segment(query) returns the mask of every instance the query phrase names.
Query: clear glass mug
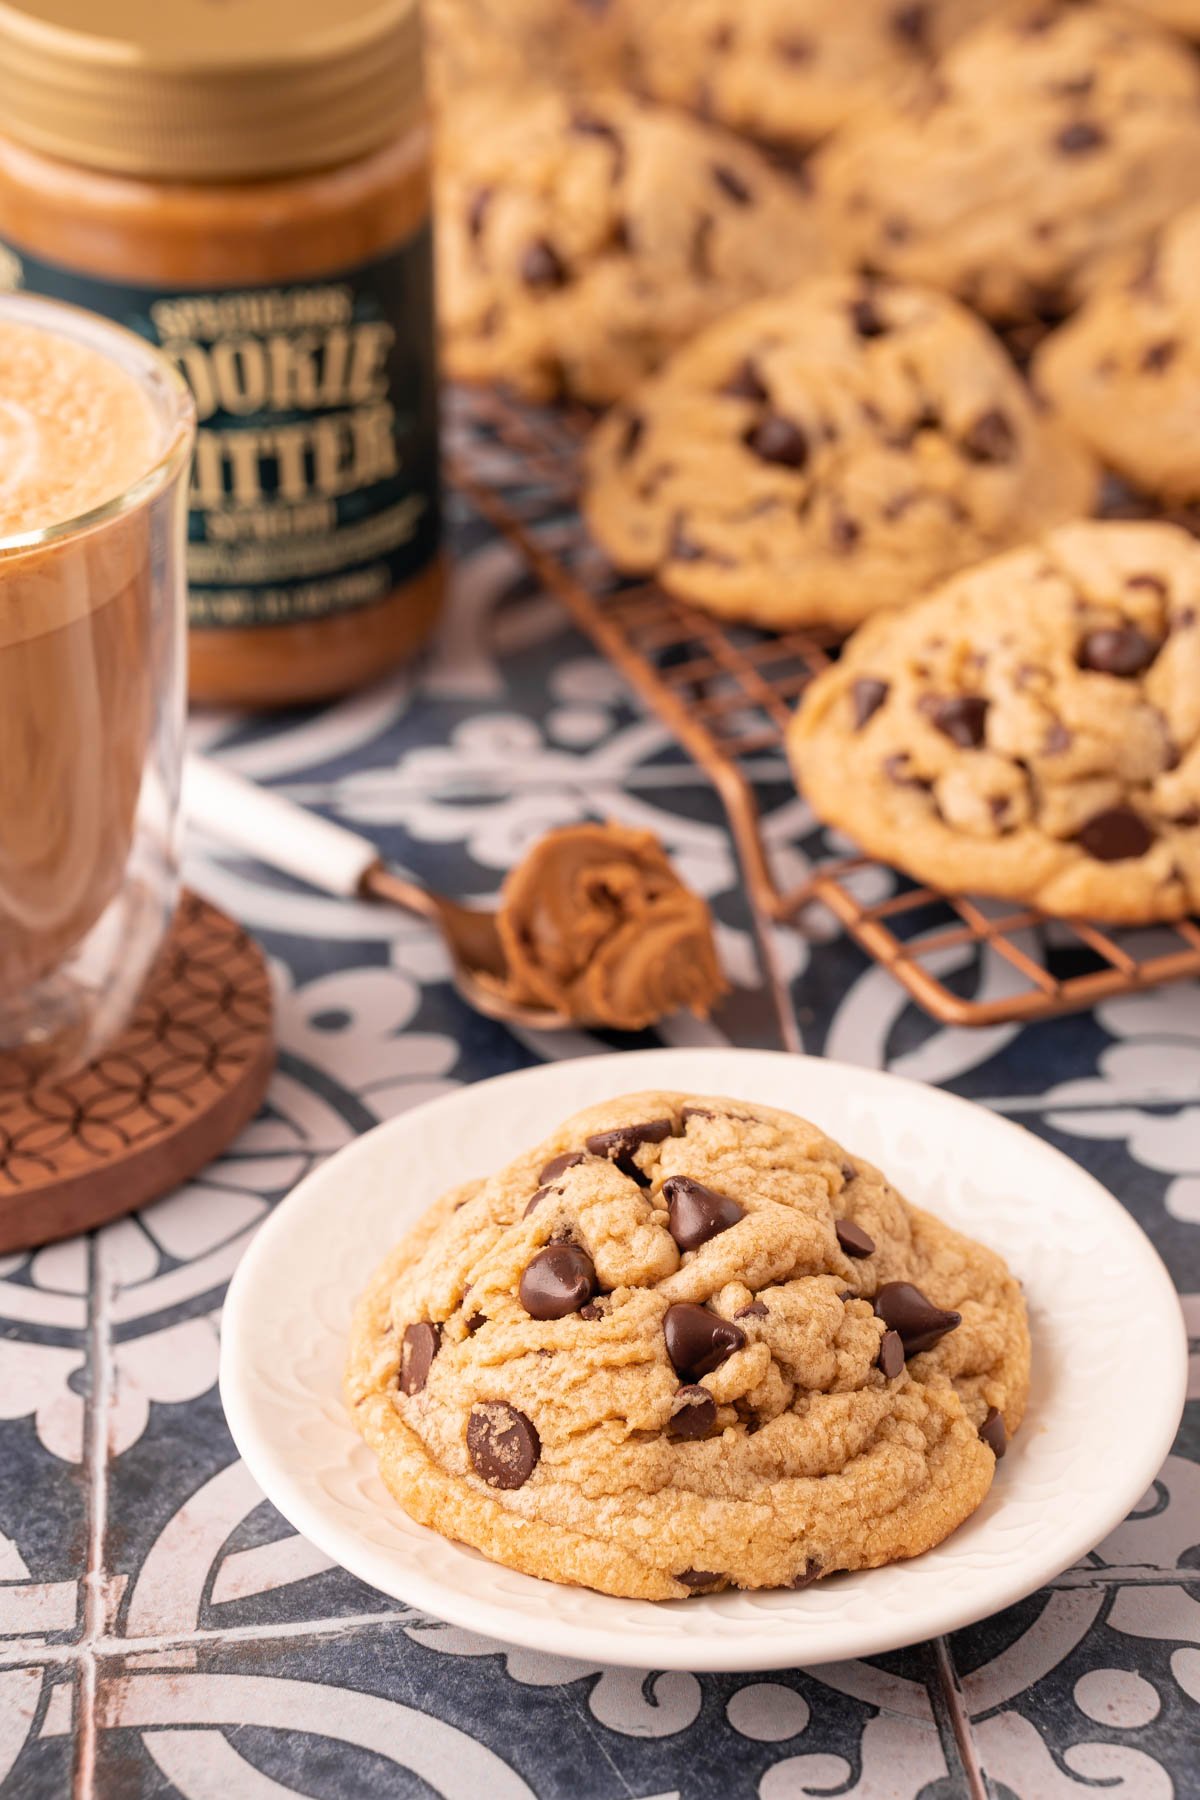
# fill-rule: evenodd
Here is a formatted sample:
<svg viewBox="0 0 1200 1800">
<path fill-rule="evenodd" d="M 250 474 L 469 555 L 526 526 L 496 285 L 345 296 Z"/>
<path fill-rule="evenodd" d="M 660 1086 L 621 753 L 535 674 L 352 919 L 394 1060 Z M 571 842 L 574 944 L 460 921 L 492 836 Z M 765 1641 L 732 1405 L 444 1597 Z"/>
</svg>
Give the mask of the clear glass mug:
<svg viewBox="0 0 1200 1800">
<path fill-rule="evenodd" d="M 98 352 L 138 385 L 154 421 L 145 470 L 123 491 L 76 517 L 0 540 L 0 1091 L 63 1075 L 92 1059 L 126 1023 L 169 927 L 178 891 L 179 792 L 185 707 L 185 561 L 187 485 L 195 427 L 191 396 L 173 368 L 137 336 L 79 309 L 18 294 L 0 294 L 0 325 L 35 326 Z"/>
</svg>

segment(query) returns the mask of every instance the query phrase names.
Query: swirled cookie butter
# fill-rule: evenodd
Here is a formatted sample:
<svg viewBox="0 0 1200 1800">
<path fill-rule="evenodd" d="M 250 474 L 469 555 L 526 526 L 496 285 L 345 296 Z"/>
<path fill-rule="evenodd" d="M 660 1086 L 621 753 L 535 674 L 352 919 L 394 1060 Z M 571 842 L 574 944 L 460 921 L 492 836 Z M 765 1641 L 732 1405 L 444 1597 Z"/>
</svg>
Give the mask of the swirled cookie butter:
<svg viewBox="0 0 1200 1800">
<path fill-rule="evenodd" d="M 392 667 L 426 637 L 440 601 L 437 405 L 430 233 L 429 161 L 416 0 L 104 0 L 0 0 L 0 284 L 73 301 L 140 331 L 178 367 L 195 395 L 199 431 L 189 507 L 190 684 L 197 699 L 270 704 L 321 698 L 350 688 Z"/>
</svg>

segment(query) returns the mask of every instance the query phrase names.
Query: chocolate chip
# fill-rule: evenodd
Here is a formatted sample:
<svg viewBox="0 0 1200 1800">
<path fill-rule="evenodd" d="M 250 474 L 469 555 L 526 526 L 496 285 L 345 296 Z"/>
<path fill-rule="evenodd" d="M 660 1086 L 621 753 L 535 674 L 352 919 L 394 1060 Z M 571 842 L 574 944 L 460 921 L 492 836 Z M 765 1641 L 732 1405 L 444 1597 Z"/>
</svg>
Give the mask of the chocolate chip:
<svg viewBox="0 0 1200 1800">
<path fill-rule="evenodd" d="M 527 1219 L 547 1196 L 556 1190 L 546 1184 L 539 1187 L 531 1197 L 524 1210 L 522 1217 Z"/>
<path fill-rule="evenodd" d="M 678 1574 L 675 1579 L 683 1585 L 692 1589 L 698 1589 L 714 1585 L 724 1579 L 722 1574 L 688 1569 Z"/>
<path fill-rule="evenodd" d="M 1155 513 L 1154 503 L 1121 477 L 1109 472 L 1102 477 L 1096 509 L 1098 517 L 1115 520 L 1152 518 Z"/>
<path fill-rule="evenodd" d="M 398 1385 L 403 1394 L 410 1396 L 419 1392 L 425 1387 L 431 1365 L 440 1345 L 441 1331 L 437 1325 L 426 1321 L 407 1326 L 402 1338 L 400 1371 Z"/>
<path fill-rule="evenodd" d="M 614 1162 L 621 1172 L 641 1186 L 649 1186 L 648 1178 L 633 1159 L 633 1152 L 642 1144 L 661 1142 L 672 1134 L 672 1122 L 667 1118 L 618 1127 L 592 1135 L 586 1141 L 586 1148 L 591 1154 Z"/>
<path fill-rule="evenodd" d="M 713 164 L 711 171 L 714 179 L 719 187 L 739 206 L 749 205 L 753 198 L 752 192 L 740 175 L 726 164 Z"/>
<path fill-rule="evenodd" d="M 639 415 L 635 413 L 629 415 L 622 426 L 616 454 L 619 461 L 623 464 L 628 462 L 637 451 L 645 430 L 645 420 Z"/>
<path fill-rule="evenodd" d="M 1160 645 L 1134 626 L 1094 630 L 1084 637 L 1077 653 L 1077 664 L 1082 669 L 1128 678 L 1140 674 L 1154 661 Z"/>
<path fill-rule="evenodd" d="M 667 1427 L 671 1436 L 686 1441 L 693 1441 L 707 1438 L 716 1426 L 717 1408 L 712 1396 L 702 1385 L 690 1384 L 679 1388 L 674 1398 L 672 1413 Z"/>
<path fill-rule="evenodd" d="M 681 1119 L 685 1126 L 693 1118 L 699 1118 L 711 1121 L 718 1116 L 710 1110 L 700 1107 L 684 1106 L 681 1111 Z"/>
<path fill-rule="evenodd" d="M 591 1322 L 598 1320 L 604 1316 L 604 1311 L 602 1307 L 594 1303 L 589 1303 L 581 1308 L 578 1316 L 582 1319 Z"/>
<path fill-rule="evenodd" d="M 522 279 L 528 287 L 535 289 L 557 289 L 567 282 L 566 266 L 551 243 L 545 239 L 537 239 L 528 245 L 523 256 L 520 270 Z"/>
<path fill-rule="evenodd" d="M 747 448 L 764 461 L 796 469 L 803 468 L 808 460 L 809 448 L 806 436 L 798 426 L 780 414 L 768 413 L 747 431 L 743 439 Z"/>
<path fill-rule="evenodd" d="M 1060 153 L 1073 156 L 1091 153 L 1108 143 L 1107 133 L 1100 127 L 1089 121 L 1077 120 L 1061 129 L 1054 142 Z"/>
<path fill-rule="evenodd" d="M 664 1333 L 669 1357 L 678 1374 L 694 1380 L 716 1369 L 745 1344 L 745 1334 L 738 1326 L 721 1318 L 703 1306 L 690 1303 L 679 1303 L 669 1307 L 664 1317 Z"/>
<path fill-rule="evenodd" d="M 817 1581 L 823 1573 L 823 1566 L 816 1558 L 808 1557 L 799 1573 L 787 1585 L 794 1591 L 802 1591 Z"/>
<path fill-rule="evenodd" d="M 478 242 L 483 233 L 487 214 L 493 198 L 493 189 L 484 186 L 474 192 L 468 205 L 466 222 L 469 239 L 474 243 Z"/>
<path fill-rule="evenodd" d="M 487 1401 L 474 1405 L 469 1416 L 466 1437 L 468 1454 L 475 1471 L 489 1486 L 505 1490 L 517 1490 L 528 1481 L 540 1458 L 541 1446 L 537 1430 L 525 1414 L 502 1401 Z"/>
<path fill-rule="evenodd" d="M 465 1322 L 466 1329 L 469 1336 L 474 1336 L 487 1322 L 486 1316 L 482 1313 L 473 1313 Z"/>
<path fill-rule="evenodd" d="M 856 520 L 844 513 L 836 512 L 832 518 L 830 528 L 831 540 L 835 549 L 843 553 L 850 553 L 862 536 L 862 527 Z"/>
<path fill-rule="evenodd" d="M 875 1252 L 876 1246 L 874 1240 L 860 1227 L 849 1219 L 840 1219 L 835 1222 L 835 1231 L 838 1243 L 845 1254 L 852 1258 L 863 1258 L 871 1256 Z"/>
<path fill-rule="evenodd" d="M 1158 373 L 1164 371 L 1176 357 L 1179 347 L 1178 340 L 1166 339 L 1157 342 L 1147 347 L 1141 359 L 1141 370 L 1150 373 Z"/>
<path fill-rule="evenodd" d="M 1133 589 L 1140 589 L 1153 592 L 1165 599 L 1168 593 L 1167 583 L 1157 576 L 1149 573 L 1136 573 L 1127 577 L 1125 583 L 1126 587 Z"/>
<path fill-rule="evenodd" d="M 849 308 L 850 316 L 856 333 L 863 339 L 873 339 L 886 335 L 889 328 L 871 297 L 865 296 L 854 301 Z"/>
<path fill-rule="evenodd" d="M 961 1314 L 935 1305 L 913 1284 L 901 1280 L 883 1284 L 874 1299 L 874 1310 L 888 1328 L 899 1333 L 906 1357 L 928 1350 L 961 1323 Z"/>
<path fill-rule="evenodd" d="M 922 706 L 934 727 L 959 747 L 966 749 L 981 747 L 984 740 L 988 703 L 982 696 L 966 696 L 930 697 Z"/>
<path fill-rule="evenodd" d="M 735 1314 L 735 1318 L 754 1317 L 764 1317 L 769 1316 L 769 1309 L 763 1301 L 756 1299 L 739 1309 Z"/>
<path fill-rule="evenodd" d="M 743 1207 L 734 1199 L 711 1189 L 691 1177 L 674 1175 L 664 1183 L 662 1191 L 669 1205 L 669 1231 L 681 1251 L 693 1250 L 738 1222 L 745 1216 Z"/>
<path fill-rule="evenodd" d="M 1042 746 L 1042 754 L 1047 755 L 1062 754 L 1070 748 L 1074 741 L 1074 736 L 1060 721 L 1056 720 L 1048 728 Z"/>
<path fill-rule="evenodd" d="M 1129 807 L 1115 807 L 1094 815 L 1078 832 L 1077 841 L 1084 850 L 1095 859 L 1104 862 L 1114 862 L 1138 857 L 1146 853 L 1154 842 L 1154 834 L 1139 814 Z"/>
<path fill-rule="evenodd" d="M 990 1407 L 977 1435 L 992 1450 L 997 1460 L 1003 1457 L 1007 1448 L 1007 1434 L 1003 1415 L 994 1407 Z"/>
<path fill-rule="evenodd" d="M 883 1335 L 879 1346 L 878 1363 L 887 1380 L 895 1380 L 903 1370 L 905 1362 L 903 1342 L 898 1331 L 889 1328 Z"/>
<path fill-rule="evenodd" d="M 596 1276 L 591 1257 L 579 1246 L 564 1241 L 548 1245 L 536 1254 L 526 1266 L 520 1279 L 519 1294 L 522 1305 L 532 1318 L 542 1321 L 560 1319 L 581 1309 L 592 1297 L 596 1289 Z"/>
<path fill-rule="evenodd" d="M 862 677 L 854 682 L 851 692 L 855 729 L 860 731 L 884 703 L 890 691 L 890 684 L 883 680 L 871 677 Z"/>
<path fill-rule="evenodd" d="M 579 1165 L 585 1161 L 585 1154 L 581 1151 L 570 1151 L 558 1154 L 545 1164 L 538 1175 L 539 1186 L 552 1182 L 572 1167 Z"/>
<path fill-rule="evenodd" d="M 711 215 L 704 213 L 697 219 L 693 232 L 690 253 L 690 262 L 693 273 L 701 279 L 708 279 L 712 276 L 711 243 L 715 223 Z"/>
<path fill-rule="evenodd" d="M 815 46 L 812 39 L 798 34 L 775 38 L 773 46 L 775 53 L 781 60 L 794 66 L 800 66 L 811 61 L 815 54 Z"/>
<path fill-rule="evenodd" d="M 764 403 L 769 397 L 753 358 L 747 357 L 736 368 L 719 391 L 723 396 L 744 399 L 758 403 Z"/>
<path fill-rule="evenodd" d="M 625 166 L 625 146 L 621 135 L 613 125 L 598 115 L 581 109 L 575 109 L 570 120 L 572 132 L 601 139 L 609 144 L 613 152 L 612 176 L 615 181 L 623 174 Z"/>
<path fill-rule="evenodd" d="M 1016 447 L 1016 437 L 1011 421 L 1001 409 L 992 408 L 978 416 L 960 440 L 960 448 L 971 461 L 981 464 L 1004 464 L 1011 461 Z"/>
<path fill-rule="evenodd" d="M 928 6 L 920 4 L 899 6 L 892 14 L 892 25 L 896 35 L 915 48 L 924 51 L 929 45 L 929 28 Z"/>
<path fill-rule="evenodd" d="M 840 1167 L 840 1170 L 844 1183 L 848 1184 L 858 1178 L 858 1170 L 854 1165 L 848 1162 L 843 1162 Z"/>
</svg>

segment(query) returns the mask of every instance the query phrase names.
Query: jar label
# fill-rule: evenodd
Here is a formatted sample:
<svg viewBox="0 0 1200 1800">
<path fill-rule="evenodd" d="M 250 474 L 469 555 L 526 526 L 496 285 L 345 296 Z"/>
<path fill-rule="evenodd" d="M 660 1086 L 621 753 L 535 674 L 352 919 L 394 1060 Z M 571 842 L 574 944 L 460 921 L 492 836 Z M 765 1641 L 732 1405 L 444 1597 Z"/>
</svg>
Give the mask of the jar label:
<svg viewBox="0 0 1200 1800">
<path fill-rule="evenodd" d="M 73 303 L 110 317 L 148 339 L 182 372 L 196 398 L 198 428 L 189 517 L 189 618 L 193 630 L 288 625 L 343 613 L 381 601 L 425 567 L 437 552 L 439 533 L 436 360 L 431 233 L 428 226 L 372 262 L 318 280 L 216 292 L 138 287 L 115 283 L 27 256 L 15 246 L 0 246 L 0 277 L 4 284 Z"/>
</svg>

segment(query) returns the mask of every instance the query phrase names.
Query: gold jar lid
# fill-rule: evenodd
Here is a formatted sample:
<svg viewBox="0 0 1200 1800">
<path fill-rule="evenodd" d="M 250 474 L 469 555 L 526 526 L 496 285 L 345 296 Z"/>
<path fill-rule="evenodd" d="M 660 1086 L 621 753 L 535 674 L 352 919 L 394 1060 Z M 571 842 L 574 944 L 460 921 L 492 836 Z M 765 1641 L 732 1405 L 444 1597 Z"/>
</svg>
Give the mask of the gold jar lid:
<svg viewBox="0 0 1200 1800">
<path fill-rule="evenodd" d="M 423 103 L 418 0 L 0 0 L 0 130 L 30 148 L 91 168 L 161 180 L 219 181 L 280 176 L 349 162 L 377 147 L 418 117 Z"/>
</svg>

